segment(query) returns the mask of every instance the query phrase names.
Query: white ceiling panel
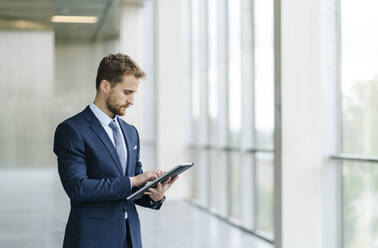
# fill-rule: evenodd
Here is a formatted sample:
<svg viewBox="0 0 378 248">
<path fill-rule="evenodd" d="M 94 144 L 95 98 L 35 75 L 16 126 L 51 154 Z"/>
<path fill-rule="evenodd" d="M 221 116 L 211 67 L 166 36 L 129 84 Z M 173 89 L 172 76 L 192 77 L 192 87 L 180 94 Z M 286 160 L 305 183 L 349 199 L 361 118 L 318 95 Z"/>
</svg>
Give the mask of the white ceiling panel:
<svg viewBox="0 0 378 248">
<path fill-rule="evenodd" d="M 72 40 L 91 41 L 91 40 L 118 36 L 119 8 L 119 0 L 10 0 L 0 0 L 0 23 L 3 19 L 3 25 L 0 25 L 0 28 L 14 29 L 18 25 L 11 25 L 13 20 L 15 22 L 21 20 L 29 21 L 35 23 L 39 23 L 44 27 L 49 27 L 54 30 L 55 34 L 57 40 Z M 54 23 L 51 23 L 51 17 L 55 15 L 88 16 L 96 16 L 98 19 L 97 23 L 91 24 Z M 4 23 L 9 23 L 8 27 L 4 26 Z"/>
</svg>

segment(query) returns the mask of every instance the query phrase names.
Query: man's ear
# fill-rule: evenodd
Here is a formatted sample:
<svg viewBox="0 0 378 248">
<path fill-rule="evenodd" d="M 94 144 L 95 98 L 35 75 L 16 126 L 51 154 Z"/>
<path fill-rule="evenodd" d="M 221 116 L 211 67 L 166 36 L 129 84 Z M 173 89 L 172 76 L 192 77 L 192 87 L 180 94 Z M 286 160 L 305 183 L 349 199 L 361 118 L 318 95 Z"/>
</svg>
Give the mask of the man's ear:
<svg viewBox="0 0 378 248">
<path fill-rule="evenodd" d="M 112 88 L 110 82 L 106 80 L 102 80 L 100 83 L 100 88 L 103 93 L 108 94 L 110 93 Z"/>
</svg>

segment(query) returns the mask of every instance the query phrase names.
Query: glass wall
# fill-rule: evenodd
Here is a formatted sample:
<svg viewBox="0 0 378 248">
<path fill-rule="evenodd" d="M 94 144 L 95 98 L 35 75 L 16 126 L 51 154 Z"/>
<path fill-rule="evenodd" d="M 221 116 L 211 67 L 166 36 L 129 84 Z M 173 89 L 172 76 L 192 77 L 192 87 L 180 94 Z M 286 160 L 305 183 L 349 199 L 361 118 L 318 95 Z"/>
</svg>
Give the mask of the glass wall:
<svg viewBox="0 0 378 248">
<path fill-rule="evenodd" d="M 192 152 L 197 164 L 192 183 L 192 195 L 193 201 L 218 216 L 266 239 L 273 240 L 273 203 L 274 169 L 273 165 L 274 99 L 274 72 L 273 61 L 274 57 L 273 42 L 273 0 L 191 0 L 191 68 L 192 90 Z"/>
<path fill-rule="evenodd" d="M 356 156 L 378 156 L 378 150 L 378 74 L 378 34 L 376 30 L 378 22 L 377 10 L 378 6 L 378 1 L 364 0 L 358 1 L 340 0 L 341 16 L 341 71 L 342 105 L 342 152 Z M 344 248 L 369 248 L 378 247 L 378 164 L 365 162 L 361 159 L 361 162 L 343 162 L 342 174 L 343 178 L 342 204 L 342 218 L 343 244 Z"/>
</svg>

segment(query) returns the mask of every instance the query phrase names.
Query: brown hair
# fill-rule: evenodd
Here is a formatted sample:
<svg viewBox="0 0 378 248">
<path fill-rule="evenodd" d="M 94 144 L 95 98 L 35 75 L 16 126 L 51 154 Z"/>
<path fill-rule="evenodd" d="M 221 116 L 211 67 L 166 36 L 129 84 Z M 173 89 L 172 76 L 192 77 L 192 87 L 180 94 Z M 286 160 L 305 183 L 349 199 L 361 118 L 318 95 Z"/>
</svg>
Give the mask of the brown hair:
<svg viewBox="0 0 378 248">
<path fill-rule="evenodd" d="M 137 79 L 145 77 L 145 74 L 131 57 L 124 54 L 119 53 L 115 54 L 110 54 L 102 59 L 100 63 L 97 71 L 96 82 L 96 88 L 98 91 L 101 80 L 106 80 L 112 83 L 112 84 L 116 84 L 122 81 L 122 77 L 125 75 L 134 75 Z"/>
</svg>

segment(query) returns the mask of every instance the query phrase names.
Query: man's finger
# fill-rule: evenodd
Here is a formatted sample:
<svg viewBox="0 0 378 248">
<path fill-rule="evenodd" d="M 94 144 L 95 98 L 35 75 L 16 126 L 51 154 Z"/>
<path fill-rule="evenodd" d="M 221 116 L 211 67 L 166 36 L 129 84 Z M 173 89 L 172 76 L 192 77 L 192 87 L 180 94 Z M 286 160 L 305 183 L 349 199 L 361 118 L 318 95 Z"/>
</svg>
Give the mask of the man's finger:
<svg viewBox="0 0 378 248">
<path fill-rule="evenodd" d="M 160 170 L 156 170 L 155 172 L 158 178 L 159 177 L 161 176 L 161 171 Z"/>
<path fill-rule="evenodd" d="M 163 186 L 164 186 L 170 183 L 171 181 L 171 177 L 170 177 L 163 182 Z"/>
<path fill-rule="evenodd" d="M 178 178 L 178 176 L 176 176 L 170 181 L 169 185 L 172 185 Z"/>
<path fill-rule="evenodd" d="M 156 194 L 156 189 L 152 188 L 149 188 L 146 192 L 150 193 L 149 194 L 149 195 L 154 194 Z"/>
<path fill-rule="evenodd" d="M 155 171 L 149 171 L 147 175 L 147 177 L 149 181 L 154 180 L 157 178 L 158 178 L 158 173 Z"/>
</svg>

